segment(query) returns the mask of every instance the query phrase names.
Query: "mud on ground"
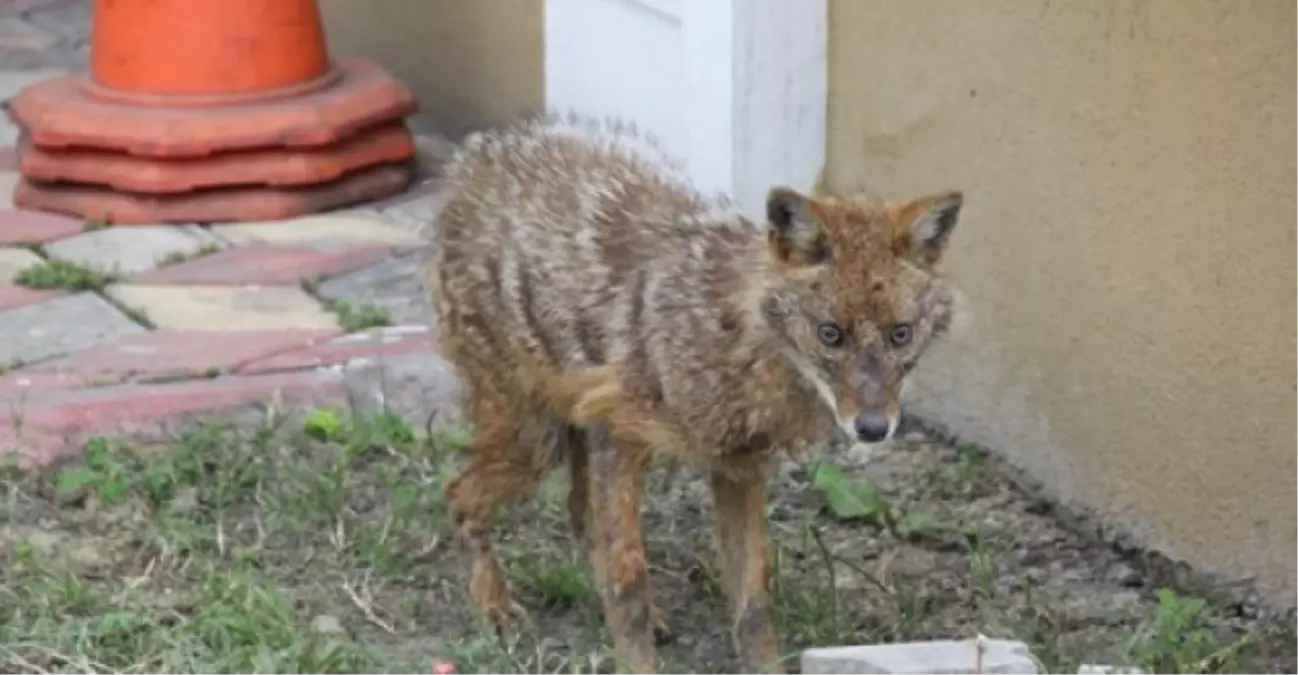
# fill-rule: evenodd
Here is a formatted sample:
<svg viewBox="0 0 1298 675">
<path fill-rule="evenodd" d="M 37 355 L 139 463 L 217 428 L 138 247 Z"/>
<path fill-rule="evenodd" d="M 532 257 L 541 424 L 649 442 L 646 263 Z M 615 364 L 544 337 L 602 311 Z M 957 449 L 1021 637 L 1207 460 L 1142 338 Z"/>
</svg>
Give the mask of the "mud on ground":
<svg viewBox="0 0 1298 675">
<path fill-rule="evenodd" d="M 446 527 L 441 485 L 454 473 L 467 434 L 457 429 L 414 430 L 395 417 L 360 418 L 320 411 L 304 419 L 268 419 L 256 426 L 212 424 L 185 435 L 166 447 L 132 448 L 97 440 L 87 446 L 86 464 L 26 476 L 10 470 L 0 484 L 0 671 L 289 672 L 425 672 L 436 661 L 453 661 L 461 672 L 582 672 L 614 669 L 591 581 L 570 544 L 560 477 L 498 521 L 498 548 L 529 619 L 501 639 L 480 629 L 465 595 L 463 560 Z M 1047 672 L 1075 672 L 1078 663 L 1133 662 L 1159 672 L 1295 672 L 1294 618 L 1259 619 L 1242 606 L 1211 603 L 1186 592 L 1158 589 L 1145 562 L 1061 526 L 1049 504 L 1018 489 L 979 452 L 911 432 L 867 465 L 848 451 L 831 452 L 818 467 L 788 465 L 773 485 L 770 509 L 775 601 L 781 638 L 795 670 L 801 647 L 985 635 L 1028 641 Z M 655 473 L 647 497 L 648 556 L 657 599 L 674 631 L 660 646 L 665 671 L 722 672 L 736 670 L 710 550 L 709 498 L 702 482 L 688 471 Z"/>
</svg>

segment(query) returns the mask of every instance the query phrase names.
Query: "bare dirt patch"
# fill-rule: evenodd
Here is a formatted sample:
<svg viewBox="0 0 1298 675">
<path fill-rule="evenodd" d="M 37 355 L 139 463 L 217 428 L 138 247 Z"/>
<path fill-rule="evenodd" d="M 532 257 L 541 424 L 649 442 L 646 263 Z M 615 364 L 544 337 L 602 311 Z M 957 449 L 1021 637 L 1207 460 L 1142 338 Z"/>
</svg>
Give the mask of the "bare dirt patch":
<svg viewBox="0 0 1298 675">
<path fill-rule="evenodd" d="M 503 638 L 481 630 L 465 594 L 463 561 L 445 523 L 441 486 L 454 472 L 467 434 L 457 429 L 414 430 L 395 416 L 364 418 L 318 411 L 304 419 L 269 418 L 260 425 L 209 424 L 164 447 L 130 448 L 97 438 L 88 445 L 84 464 L 32 474 L 9 471 L 0 484 L 0 672 L 425 672 L 436 661 L 453 661 L 461 672 L 587 672 L 613 669 L 594 588 L 568 537 L 562 480 L 545 483 L 537 498 L 502 515 L 496 528 L 501 553 L 529 619 Z M 830 452 L 818 466 L 788 466 L 773 484 L 770 510 L 777 616 L 791 667 L 804 646 L 985 635 L 1026 640 L 1049 672 L 1075 672 L 1078 662 L 1128 662 L 1161 672 L 1295 672 L 1294 619 L 1260 619 L 1238 605 L 1215 604 L 1176 589 L 1157 588 L 1142 561 L 1060 526 L 1048 504 L 1019 490 L 975 451 L 912 434 L 867 465 L 848 452 Z M 646 516 L 652 579 L 673 631 L 660 647 L 666 671 L 725 672 L 738 667 L 728 642 L 726 617 L 710 549 L 709 498 L 702 482 L 688 471 L 667 470 L 652 479 Z"/>
</svg>

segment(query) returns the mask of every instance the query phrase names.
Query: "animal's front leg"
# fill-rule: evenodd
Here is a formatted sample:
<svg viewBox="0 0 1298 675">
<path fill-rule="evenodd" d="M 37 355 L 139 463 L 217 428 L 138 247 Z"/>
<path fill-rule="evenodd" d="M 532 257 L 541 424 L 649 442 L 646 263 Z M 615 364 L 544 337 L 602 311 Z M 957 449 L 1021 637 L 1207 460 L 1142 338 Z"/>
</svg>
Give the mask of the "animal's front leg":
<svg viewBox="0 0 1298 675">
<path fill-rule="evenodd" d="M 600 588 L 605 610 L 605 620 L 622 666 L 641 673 L 654 671 L 656 664 L 653 605 L 644 552 L 641 511 L 647 455 L 643 451 L 607 442 L 600 431 L 593 431 L 589 451 L 590 538 L 592 562 Z"/>
<path fill-rule="evenodd" d="M 715 530 L 721 562 L 724 587 L 730 600 L 733 613 L 732 634 L 739 655 L 749 669 L 774 673 L 784 672 L 770 615 L 770 604 L 767 586 L 768 558 L 765 512 L 765 473 L 756 467 L 736 466 L 714 469 L 711 478 L 714 501 Z"/>
</svg>

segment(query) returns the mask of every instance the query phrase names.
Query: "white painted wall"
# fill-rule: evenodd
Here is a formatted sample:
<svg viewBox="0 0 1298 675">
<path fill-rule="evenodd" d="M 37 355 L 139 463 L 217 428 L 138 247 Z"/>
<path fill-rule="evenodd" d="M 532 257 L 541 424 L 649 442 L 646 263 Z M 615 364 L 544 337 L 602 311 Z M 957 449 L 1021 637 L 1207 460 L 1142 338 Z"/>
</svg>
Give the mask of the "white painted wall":
<svg viewBox="0 0 1298 675">
<path fill-rule="evenodd" d="M 546 104 L 549 108 L 616 117 L 639 124 L 659 137 L 669 152 L 682 160 L 701 190 L 728 192 L 754 213 L 760 212 L 767 188 L 778 183 L 809 190 L 824 162 L 827 65 L 827 0 L 546 0 L 545 37 Z"/>
</svg>

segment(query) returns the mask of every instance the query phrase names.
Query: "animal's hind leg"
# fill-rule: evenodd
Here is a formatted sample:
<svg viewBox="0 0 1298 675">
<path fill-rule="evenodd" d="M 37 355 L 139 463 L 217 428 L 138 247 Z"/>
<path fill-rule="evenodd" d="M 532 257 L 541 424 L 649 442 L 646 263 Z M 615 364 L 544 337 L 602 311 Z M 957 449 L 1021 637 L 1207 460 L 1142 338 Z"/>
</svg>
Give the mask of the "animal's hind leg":
<svg viewBox="0 0 1298 675">
<path fill-rule="evenodd" d="M 485 423 L 478 421 L 478 432 L 470 448 L 472 459 L 460 475 L 446 486 L 446 497 L 456 531 L 470 559 L 470 594 L 484 617 L 499 629 L 512 616 L 523 615 L 523 609 L 513 601 L 500 564 L 493 550 L 489 531 L 491 518 L 497 508 L 532 492 L 547 467 L 558 440 L 552 430 L 536 420 L 523 417 L 502 416 Z"/>
<path fill-rule="evenodd" d="M 601 451 L 590 446 L 603 437 L 590 433 L 577 425 L 568 425 L 565 452 L 567 457 L 570 474 L 570 491 L 568 497 L 569 518 L 575 544 L 590 568 L 598 587 L 602 588 L 604 583 L 605 565 L 599 548 L 592 545 L 589 535 L 591 526 L 589 510 L 590 506 L 589 464 L 591 451 Z M 671 633 L 664 614 L 656 603 L 651 603 L 650 614 L 655 636 L 660 639 L 668 638 Z"/>
</svg>

